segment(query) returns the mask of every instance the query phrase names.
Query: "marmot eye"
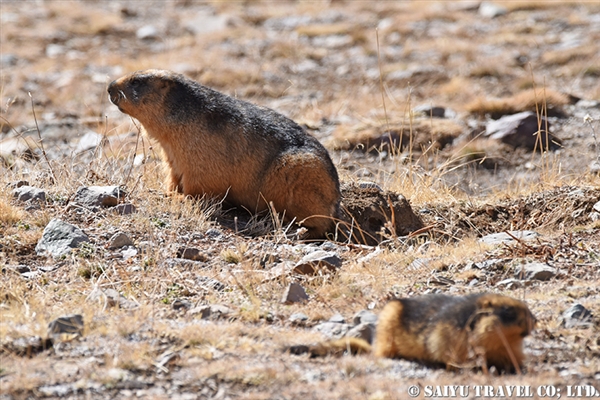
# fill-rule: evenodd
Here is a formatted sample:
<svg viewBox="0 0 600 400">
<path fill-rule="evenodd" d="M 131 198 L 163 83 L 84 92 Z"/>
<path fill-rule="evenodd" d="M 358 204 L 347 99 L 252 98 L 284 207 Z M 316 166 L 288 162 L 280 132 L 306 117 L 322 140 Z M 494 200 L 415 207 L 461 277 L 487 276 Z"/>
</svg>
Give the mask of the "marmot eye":
<svg viewBox="0 0 600 400">
<path fill-rule="evenodd" d="M 508 324 L 516 321 L 517 317 L 517 312 L 514 307 L 502 306 L 504 307 L 501 307 L 497 314 L 498 314 L 503 324 Z"/>
<path fill-rule="evenodd" d="M 135 87 L 139 87 L 141 85 L 142 81 L 140 78 L 133 78 L 131 81 L 131 86 Z"/>
</svg>

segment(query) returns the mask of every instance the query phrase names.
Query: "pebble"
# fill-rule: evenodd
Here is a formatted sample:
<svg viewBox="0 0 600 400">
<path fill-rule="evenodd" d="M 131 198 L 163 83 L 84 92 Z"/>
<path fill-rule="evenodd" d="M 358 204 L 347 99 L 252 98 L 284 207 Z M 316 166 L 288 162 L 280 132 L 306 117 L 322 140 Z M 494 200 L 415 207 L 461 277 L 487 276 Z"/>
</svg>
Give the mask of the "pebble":
<svg viewBox="0 0 600 400">
<path fill-rule="evenodd" d="M 509 231 L 508 233 L 504 232 L 492 234 L 489 234 L 480 238 L 479 241 L 483 243 L 489 244 L 498 245 L 506 243 L 507 244 L 515 241 L 512 236 L 518 239 L 526 241 L 533 240 L 539 237 L 540 235 L 533 231 Z"/>
<path fill-rule="evenodd" d="M 46 194 L 44 190 L 39 188 L 34 187 L 25 185 L 21 185 L 13 190 L 13 197 L 17 198 L 17 200 L 23 202 L 29 201 L 46 202 Z"/>
<path fill-rule="evenodd" d="M 549 146 L 552 149 L 558 147 L 556 143 L 560 143 L 560 140 L 550 133 L 543 132 L 539 136 L 535 133 L 538 132 L 538 116 L 530 110 L 516 114 L 503 116 L 497 120 L 491 120 L 486 125 L 486 130 L 484 136 L 507 144 L 515 148 L 520 147 L 532 150 L 536 147 L 539 151 L 540 141 L 544 149 L 546 148 L 546 135 L 550 141 Z M 545 117 L 541 117 L 541 126 L 545 129 L 550 128 L 550 124 Z"/>
<path fill-rule="evenodd" d="M 52 219 L 45 228 L 43 232 L 42 237 L 38 242 L 35 249 L 37 254 L 40 255 L 47 253 L 56 258 L 67 254 L 82 243 L 89 242 L 89 239 L 87 235 L 77 227 L 58 219 Z"/>
<path fill-rule="evenodd" d="M 284 292 L 282 297 L 281 302 L 285 304 L 301 303 L 309 300 L 309 296 L 306 293 L 304 289 L 300 284 L 296 283 L 290 283 Z"/>
<path fill-rule="evenodd" d="M 289 321 L 293 324 L 300 325 L 304 325 L 309 319 L 309 318 L 306 314 L 302 313 L 295 313 L 290 316 Z"/>
<path fill-rule="evenodd" d="M 63 334 L 69 334 L 79 336 L 83 334 L 84 323 L 83 316 L 79 314 L 72 314 L 68 315 L 62 316 L 52 321 L 48 325 L 48 336 L 55 336 Z"/>
<path fill-rule="evenodd" d="M 522 279 L 524 278 L 527 281 L 537 280 L 542 281 L 547 281 L 556 276 L 556 268 L 551 267 L 547 264 L 538 262 L 534 262 L 526 264 L 515 267 L 515 277 Z"/>
<path fill-rule="evenodd" d="M 295 273 L 309 275 L 316 274 L 318 271 L 323 270 L 335 271 L 340 268 L 342 264 L 342 260 L 337 253 L 319 250 L 308 254 L 301 259 L 295 266 L 293 270 Z"/>
<path fill-rule="evenodd" d="M 121 232 L 117 232 L 109 239 L 109 243 L 108 248 L 111 249 L 121 248 L 125 246 L 133 246 L 134 244 L 132 240 L 126 234 Z"/>
<path fill-rule="evenodd" d="M 73 200 L 78 204 L 90 207 L 102 206 L 103 207 L 115 207 L 118 203 L 118 199 L 124 196 L 123 190 L 117 186 L 91 186 L 78 188 Z"/>
<path fill-rule="evenodd" d="M 352 320 L 354 325 L 364 324 L 365 323 L 376 324 L 378 319 L 377 315 L 372 312 L 368 310 L 361 310 L 354 315 Z"/>
<path fill-rule="evenodd" d="M 593 325 L 592 318 L 592 314 L 590 310 L 586 309 L 583 305 L 579 304 L 575 304 L 569 308 L 562 313 L 561 317 L 562 325 L 568 329 L 575 327 L 589 327 Z"/>
</svg>

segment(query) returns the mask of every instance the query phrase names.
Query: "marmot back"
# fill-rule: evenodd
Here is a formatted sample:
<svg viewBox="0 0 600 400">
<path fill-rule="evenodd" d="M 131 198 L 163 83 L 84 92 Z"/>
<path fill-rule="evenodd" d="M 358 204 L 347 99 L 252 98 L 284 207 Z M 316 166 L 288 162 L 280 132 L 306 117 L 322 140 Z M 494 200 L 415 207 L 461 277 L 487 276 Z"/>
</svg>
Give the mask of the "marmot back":
<svg viewBox="0 0 600 400">
<path fill-rule="evenodd" d="M 271 202 L 276 211 L 283 214 L 286 221 L 295 220 L 308 228 L 310 237 L 322 237 L 334 227 L 333 218 L 337 217 L 340 197 L 339 182 L 337 172 L 326 149 L 295 122 L 272 110 L 245 102 L 217 92 L 179 74 L 161 70 L 148 70 L 131 73 L 111 83 L 108 90 L 110 99 L 123 112 L 139 120 L 150 137 L 156 139 L 163 149 L 168 169 L 167 186 L 169 190 L 195 196 L 207 195 L 223 198 L 230 204 L 243 207 L 252 212 L 265 211 Z"/>
<path fill-rule="evenodd" d="M 378 318 L 375 341 L 372 350 L 376 357 L 401 358 L 418 361 L 431 366 L 441 365 L 450 368 L 472 367 L 478 356 L 482 357 L 489 366 L 494 366 L 500 370 L 515 371 L 521 368 L 524 358 L 522 348 L 523 340 L 534 327 L 535 319 L 525 303 L 507 296 L 486 293 L 466 296 L 453 296 L 437 294 L 392 300 L 385 305 Z M 313 356 L 333 355 L 342 353 L 347 349 L 354 353 L 364 353 L 370 350 L 369 344 L 362 339 L 344 338 L 336 341 L 323 343 L 312 346 L 295 346 L 289 349 L 294 353 L 310 352 Z"/>
</svg>

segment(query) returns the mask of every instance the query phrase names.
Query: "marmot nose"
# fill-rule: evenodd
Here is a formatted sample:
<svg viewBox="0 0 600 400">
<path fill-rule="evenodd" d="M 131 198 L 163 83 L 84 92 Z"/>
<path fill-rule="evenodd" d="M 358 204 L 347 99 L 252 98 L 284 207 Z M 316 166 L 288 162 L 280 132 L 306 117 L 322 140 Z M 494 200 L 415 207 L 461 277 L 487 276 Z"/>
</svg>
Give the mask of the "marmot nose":
<svg viewBox="0 0 600 400">
<path fill-rule="evenodd" d="M 108 87 L 109 99 L 113 104 L 117 105 L 122 96 L 119 95 L 119 91 L 116 88 L 116 81 L 114 81 L 110 83 Z"/>
</svg>

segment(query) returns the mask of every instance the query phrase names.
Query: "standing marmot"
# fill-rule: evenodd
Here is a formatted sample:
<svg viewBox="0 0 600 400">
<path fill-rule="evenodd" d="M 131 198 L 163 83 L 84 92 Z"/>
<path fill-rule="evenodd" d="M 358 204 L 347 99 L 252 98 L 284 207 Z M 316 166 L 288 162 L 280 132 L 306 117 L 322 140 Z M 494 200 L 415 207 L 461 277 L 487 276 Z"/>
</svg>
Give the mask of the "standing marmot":
<svg viewBox="0 0 600 400">
<path fill-rule="evenodd" d="M 277 213 L 282 213 L 286 221 L 294 219 L 307 228 L 309 237 L 322 237 L 334 227 L 333 217 L 337 217 L 340 197 L 339 182 L 337 172 L 326 149 L 293 121 L 272 110 L 254 105 L 217 92 L 179 74 L 162 70 L 146 70 L 132 73 L 112 82 L 108 89 L 110 100 L 123 112 L 139 120 L 150 137 L 157 139 L 164 151 L 169 171 L 167 182 L 168 189 L 189 195 L 208 195 L 223 198 L 230 204 L 243 207 L 252 212 L 265 211 L 271 201 Z"/>
<path fill-rule="evenodd" d="M 521 368 L 524 357 L 522 348 L 523 338 L 529 335 L 535 324 L 535 319 L 525 303 L 510 297 L 487 293 L 464 296 L 452 296 L 440 294 L 419 296 L 414 298 L 395 299 L 386 304 L 379 316 L 376 331 L 376 336 L 372 351 L 377 357 L 400 358 L 419 361 L 429 365 L 443 365 L 450 368 L 458 368 L 472 366 L 476 356 L 482 356 L 489 366 L 494 366 L 500 370 L 515 371 Z M 349 350 L 354 353 L 368 353 L 372 348 L 365 340 L 353 338 L 344 338 L 339 340 L 310 346 L 291 346 L 290 351 L 295 354 L 308 352 L 315 357 L 330 354 L 339 354 Z"/>
</svg>

